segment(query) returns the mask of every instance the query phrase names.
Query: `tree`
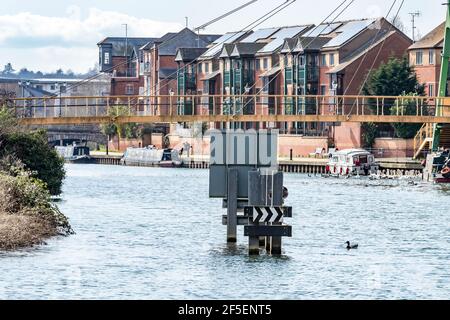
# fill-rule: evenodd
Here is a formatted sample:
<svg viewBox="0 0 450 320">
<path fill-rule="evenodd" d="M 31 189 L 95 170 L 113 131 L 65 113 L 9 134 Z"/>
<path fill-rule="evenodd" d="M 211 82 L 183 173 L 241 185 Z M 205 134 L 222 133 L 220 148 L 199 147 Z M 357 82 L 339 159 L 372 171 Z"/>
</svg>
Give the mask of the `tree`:
<svg viewBox="0 0 450 320">
<path fill-rule="evenodd" d="M 4 70 L 2 72 L 3 75 L 11 75 L 15 70 L 13 68 L 11 63 L 7 63 L 4 67 Z"/>
<path fill-rule="evenodd" d="M 129 139 L 137 137 L 137 130 L 138 128 L 136 123 L 129 123 L 125 124 L 115 123 L 111 123 L 109 124 L 105 124 L 101 126 L 101 131 L 106 135 L 108 135 L 108 141 L 111 136 L 117 136 L 118 140 L 118 150 L 120 150 L 120 140 L 125 137 Z M 111 118 L 115 118 L 123 116 L 127 116 L 131 115 L 130 111 L 127 106 L 117 106 L 109 109 L 108 114 Z"/>
<path fill-rule="evenodd" d="M 394 104 L 391 108 L 391 115 L 401 114 L 402 115 L 417 115 L 418 110 L 417 101 L 414 97 L 414 95 L 404 95 L 404 98 Z M 421 128 L 423 124 L 394 123 L 392 125 L 395 131 L 397 136 L 404 139 L 410 139 L 414 137 Z M 427 106 L 426 104 L 422 106 L 420 111 L 424 116 L 428 115 Z"/>
<path fill-rule="evenodd" d="M 2 147 L 0 150 L 0 157 L 13 156 L 21 161 L 27 169 L 31 171 L 34 177 L 44 182 L 52 195 L 59 195 L 62 191 L 62 184 L 65 177 L 64 161 L 57 153 L 55 149 L 48 144 L 48 138 L 45 131 L 42 130 L 33 132 L 14 132 L 3 136 L 2 141 Z"/>
<path fill-rule="evenodd" d="M 398 29 L 404 33 L 408 32 L 403 22 L 400 17 L 400 16 L 396 15 L 398 16 L 391 17 L 390 22 Z"/>
<path fill-rule="evenodd" d="M 390 96 L 397 97 L 401 95 L 410 95 L 423 96 L 425 93 L 425 87 L 419 83 L 417 76 L 414 70 L 410 65 L 407 57 L 401 58 L 392 57 L 384 64 L 370 74 L 366 83 L 363 88 L 364 95 L 385 96 Z M 413 130 L 417 133 L 417 124 L 405 124 L 401 126 L 397 125 L 390 125 L 399 137 L 410 137 Z M 396 105 L 396 98 L 384 100 L 383 112 L 387 115 L 391 114 L 393 106 Z M 373 112 L 376 112 L 377 107 L 375 103 L 369 102 Z M 405 110 L 405 112 L 412 112 L 410 107 Z M 374 126 L 370 125 L 369 128 L 372 130 Z M 384 125 L 376 125 L 379 128 Z M 413 111 L 416 112 L 415 106 Z"/>
</svg>

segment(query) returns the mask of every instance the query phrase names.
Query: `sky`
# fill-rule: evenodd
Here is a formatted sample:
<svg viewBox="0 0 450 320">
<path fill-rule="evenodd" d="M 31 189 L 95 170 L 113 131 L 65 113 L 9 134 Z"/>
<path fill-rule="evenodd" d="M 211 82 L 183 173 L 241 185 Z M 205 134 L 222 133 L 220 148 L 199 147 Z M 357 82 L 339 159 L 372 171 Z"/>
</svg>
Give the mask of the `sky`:
<svg viewBox="0 0 450 320">
<path fill-rule="evenodd" d="M 80 73 L 85 72 L 98 62 L 98 49 L 96 44 L 107 36 L 125 36 L 125 24 L 128 24 L 128 36 L 133 37 L 150 37 L 161 36 L 167 32 L 177 31 L 185 26 L 187 16 L 189 28 L 197 27 L 248 1 L 249 0 L 145 0 L 22 0 L 18 1 L 0 0 L 0 71 L 6 63 L 11 62 L 16 70 L 23 68 L 38 71 L 51 72 L 60 68 Z M 297 0 L 294 4 L 257 27 L 263 27 L 309 24 L 318 24 L 336 8 L 343 0 Z M 418 11 L 422 14 L 416 19 L 417 33 L 423 36 L 445 20 L 445 8 L 442 4 L 444 0 L 404 0 L 404 4 L 399 15 L 410 37 L 412 37 L 411 17 L 409 13 Z M 208 27 L 203 33 L 222 33 L 241 30 L 286 0 L 260 0 L 247 8 L 231 16 Z M 394 0 L 354 0 L 350 7 L 337 20 L 386 16 Z M 391 16 L 395 14 L 402 0 L 398 0 Z"/>
</svg>

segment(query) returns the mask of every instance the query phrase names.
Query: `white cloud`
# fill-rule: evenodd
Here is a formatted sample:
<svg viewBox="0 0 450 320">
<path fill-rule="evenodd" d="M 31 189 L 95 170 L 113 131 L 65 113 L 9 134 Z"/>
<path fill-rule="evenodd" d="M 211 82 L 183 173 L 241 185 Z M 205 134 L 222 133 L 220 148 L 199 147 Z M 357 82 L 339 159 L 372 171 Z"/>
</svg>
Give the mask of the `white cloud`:
<svg viewBox="0 0 450 320">
<path fill-rule="evenodd" d="M 5 63 L 11 61 L 16 68 L 26 67 L 30 69 L 40 69 L 44 71 L 51 71 L 56 69 L 60 66 L 66 69 L 70 68 L 76 71 L 86 71 L 86 66 L 93 66 L 97 61 L 97 43 L 107 36 L 124 36 L 124 28 L 122 24 L 128 23 L 128 33 L 130 37 L 154 37 L 161 36 L 167 32 L 180 30 L 182 26 L 177 23 L 163 22 L 139 18 L 112 11 L 104 11 L 94 8 L 89 9 L 84 18 L 80 8 L 76 6 L 69 6 L 66 10 L 66 16 L 60 17 L 41 16 L 27 12 L 23 12 L 13 15 L 0 15 L 0 45 L 3 49 L 0 53 L 0 63 Z"/>
</svg>

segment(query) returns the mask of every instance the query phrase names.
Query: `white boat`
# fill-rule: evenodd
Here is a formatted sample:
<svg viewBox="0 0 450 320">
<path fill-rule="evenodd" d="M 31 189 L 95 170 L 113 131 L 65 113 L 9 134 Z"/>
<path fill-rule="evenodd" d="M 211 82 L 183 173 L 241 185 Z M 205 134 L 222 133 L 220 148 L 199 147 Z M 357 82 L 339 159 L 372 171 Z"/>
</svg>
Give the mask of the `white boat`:
<svg viewBox="0 0 450 320">
<path fill-rule="evenodd" d="M 369 152 L 365 150 L 361 149 L 351 149 L 347 150 L 338 151 L 332 154 L 326 168 L 327 173 L 334 175 L 341 175 L 345 176 L 352 175 L 365 175 L 376 174 L 379 169 L 379 165 L 377 164 L 373 155 Z"/>
<path fill-rule="evenodd" d="M 89 163 L 93 160 L 92 159 L 90 155 L 90 151 L 89 147 L 85 146 L 69 145 L 71 146 L 56 146 L 55 149 L 60 156 L 67 162 L 74 163 Z"/>
<path fill-rule="evenodd" d="M 153 146 L 150 146 L 145 148 L 135 148 L 131 147 L 126 150 L 122 159 L 121 158 L 121 163 L 126 166 L 148 166 L 171 167 L 178 167 L 182 165 L 182 162 L 178 151 L 171 149 L 158 149 Z"/>
</svg>

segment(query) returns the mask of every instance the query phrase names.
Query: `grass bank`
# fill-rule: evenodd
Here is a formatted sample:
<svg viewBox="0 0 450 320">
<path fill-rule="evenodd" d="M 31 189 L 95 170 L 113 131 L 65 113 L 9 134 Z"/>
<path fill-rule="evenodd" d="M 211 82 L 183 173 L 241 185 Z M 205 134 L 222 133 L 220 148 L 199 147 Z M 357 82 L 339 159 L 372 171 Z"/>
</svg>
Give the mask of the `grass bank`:
<svg viewBox="0 0 450 320">
<path fill-rule="evenodd" d="M 45 243 L 45 240 L 55 236 L 65 236 L 73 233 L 68 220 L 51 201 L 51 197 L 48 190 L 43 182 L 31 176 L 29 172 L 25 171 L 21 171 L 15 175 L 10 175 L 8 172 L 0 171 L 0 250 L 13 250 L 30 247 Z"/>
</svg>

